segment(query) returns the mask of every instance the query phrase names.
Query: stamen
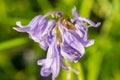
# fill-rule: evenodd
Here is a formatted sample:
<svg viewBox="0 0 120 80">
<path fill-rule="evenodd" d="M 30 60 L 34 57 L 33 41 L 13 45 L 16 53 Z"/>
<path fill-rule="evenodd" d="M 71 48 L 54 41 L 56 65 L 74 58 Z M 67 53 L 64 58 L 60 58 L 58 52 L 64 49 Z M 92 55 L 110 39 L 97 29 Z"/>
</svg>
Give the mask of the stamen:
<svg viewBox="0 0 120 80">
<path fill-rule="evenodd" d="M 54 15 L 54 14 L 51 14 L 52 18 L 56 17 Z"/>
<path fill-rule="evenodd" d="M 56 26 L 56 33 L 59 44 L 62 42 L 61 35 L 57 25 Z"/>
<path fill-rule="evenodd" d="M 56 14 L 59 18 L 60 17 L 63 15 L 63 12 L 57 11 L 53 11 L 51 12 L 50 12 L 44 15 L 43 17 L 45 17 Z"/>
</svg>

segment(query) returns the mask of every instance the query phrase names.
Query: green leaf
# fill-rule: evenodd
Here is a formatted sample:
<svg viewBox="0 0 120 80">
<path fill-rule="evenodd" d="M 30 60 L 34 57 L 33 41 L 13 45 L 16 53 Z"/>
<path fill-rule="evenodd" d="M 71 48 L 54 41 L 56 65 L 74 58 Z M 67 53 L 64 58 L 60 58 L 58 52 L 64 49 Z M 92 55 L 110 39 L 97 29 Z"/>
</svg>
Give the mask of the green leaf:
<svg viewBox="0 0 120 80">
<path fill-rule="evenodd" d="M 18 46 L 22 45 L 28 42 L 29 41 L 25 38 L 16 38 L 11 40 L 5 41 L 0 43 L 0 51 L 12 48 Z"/>
</svg>

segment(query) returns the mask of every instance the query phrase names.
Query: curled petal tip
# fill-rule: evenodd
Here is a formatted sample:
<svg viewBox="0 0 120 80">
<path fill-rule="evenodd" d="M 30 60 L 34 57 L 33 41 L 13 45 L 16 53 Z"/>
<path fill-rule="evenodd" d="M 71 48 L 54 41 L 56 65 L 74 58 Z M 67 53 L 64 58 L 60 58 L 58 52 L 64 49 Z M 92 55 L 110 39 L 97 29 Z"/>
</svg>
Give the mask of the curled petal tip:
<svg viewBox="0 0 120 80">
<path fill-rule="evenodd" d="M 79 17 L 79 20 L 83 21 L 87 23 L 92 27 L 97 27 L 101 25 L 101 23 L 99 22 L 95 24 L 92 20 L 82 17 Z"/>
<path fill-rule="evenodd" d="M 17 21 L 16 24 L 17 26 L 22 27 L 24 26 L 22 26 L 20 21 Z"/>
<path fill-rule="evenodd" d="M 101 24 L 101 22 L 97 22 L 99 23 L 96 23 L 95 27 L 99 27 Z"/>
<path fill-rule="evenodd" d="M 13 26 L 13 29 L 17 31 L 15 26 L 14 28 Z"/>
<path fill-rule="evenodd" d="M 38 60 L 37 63 L 37 65 L 43 65 L 45 63 L 45 59 L 41 59 L 43 60 Z"/>
<path fill-rule="evenodd" d="M 73 13 L 74 18 L 78 18 L 79 16 L 79 14 L 77 10 L 76 11 L 76 7 L 75 6 L 72 10 L 72 15 Z"/>
<path fill-rule="evenodd" d="M 41 75 L 46 77 L 50 75 L 51 71 L 50 72 L 50 68 L 46 68 L 44 65 L 41 69 Z"/>
<path fill-rule="evenodd" d="M 86 45 L 85 47 L 88 47 L 94 44 L 94 40 L 89 40 Z"/>
<path fill-rule="evenodd" d="M 20 28 L 13 27 L 13 29 L 19 32 L 28 32 L 29 31 L 29 27 L 18 27 Z"/>
</svg>

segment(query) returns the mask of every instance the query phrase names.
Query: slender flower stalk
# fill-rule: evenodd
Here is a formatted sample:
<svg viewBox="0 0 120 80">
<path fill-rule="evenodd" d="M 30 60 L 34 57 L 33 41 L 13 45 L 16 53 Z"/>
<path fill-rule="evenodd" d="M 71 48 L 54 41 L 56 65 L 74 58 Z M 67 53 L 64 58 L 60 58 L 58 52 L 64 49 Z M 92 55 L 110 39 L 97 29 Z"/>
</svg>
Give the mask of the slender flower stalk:
<svg viewBox="0 0 120 80">
<path fill-rule="evenodd" d="M 42 66 L 40 74 L 45 77 L 50 75 L 51 73 L 52 75 L 52 80 L 56 80 L 54 79 L 59 75 L 60 67 L 65 68 L 63 69 L 69 70 L 69 67 L 66 66 L 62 60 L 62 58 L 66 59 L 70 61 L 76 62 L 77 61 L 82 57 L 85 52 L 85 47 L 88 47 L 94 44 L 94 40 L 88 40 L 88 28 L 91 27 L 96 27 L 100 26 L 100 22 L 96 23 L 96 24 L 90 20 L 86 18 L 80 17 L 78 12 L 77 12 L 75 8 L 73 8 L 72 11 L 73 18 L 71 19 L 70 19 L 62 12 L 58 11 L 54 11 L 50 12 L 45 15 L 39 15 L 33 18 L 31 22 L 26 26 L 22 26 L 20 21 L 16 23 L 19 28 L 14 27 L 13 29 L 14 29 L 19 32 L 26 32 L 29 34 L 30 38 L 34 40 L 34 41 L 38 43 L 43 50 L 48 50 L 46 59 L 44 59 L 38 60 L 37 64 Z M 51 15 L 57 16 L 57 19 L 51 18 L 50 20 L 46 17 L 50 16 Z"/>
</svg>

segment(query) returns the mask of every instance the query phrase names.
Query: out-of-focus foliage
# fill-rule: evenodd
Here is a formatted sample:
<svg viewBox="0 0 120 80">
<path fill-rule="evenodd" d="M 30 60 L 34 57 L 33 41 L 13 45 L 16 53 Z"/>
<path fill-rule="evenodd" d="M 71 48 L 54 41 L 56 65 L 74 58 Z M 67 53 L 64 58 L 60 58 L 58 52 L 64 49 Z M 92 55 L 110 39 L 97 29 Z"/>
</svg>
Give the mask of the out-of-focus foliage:
<svg viewBox="0 0 120 80">
<path fill-rule="evenodd" d="M 54 10 L 59 10 L 64 12 L 71 17 L 72 17 L 71 13 L 71 9 L 75 6 L 80 13 L 80 15 L 91 19 L 95 22 L 99 21 L 100 22 L 102 23 L 100 27 L 95 29 L 91 28 L 89 30 L 89 37 L 90 39 L 95 38 L 95 44 L 92 46 L 86 49 L 86 52 L 84 56 L 80 59 L 78 63 L 74 63 L 67 61 L 65 61 L 68 66 L 72 66 L 70 71 L 68 71 L 61 69 L 60 75 L 58 76 L 57 80 L 120 80 L 120 0 L 0 0 L 0 80 L 50 80 L 50 77 L 46 78 L 44 78 L 39 75 L 40 71 L 39 68 L 36 63 L 38 59 L 43 58 L 45 58 L 46 54 L 46 52 L 41 49 L 37 43 L 28 38 L 28 34 L 24 33 L 20 33 L 13 30 L 12 27 L 16 26 L 16 21 L 20 21 L 25 25 L 35 16 L 40 14 L 44 14 L 49 11 Z"/>
</svg>

